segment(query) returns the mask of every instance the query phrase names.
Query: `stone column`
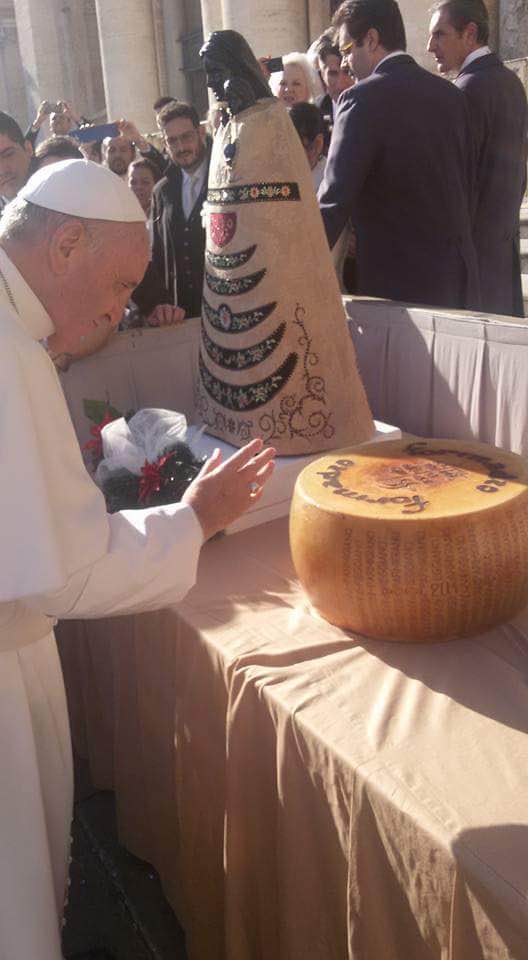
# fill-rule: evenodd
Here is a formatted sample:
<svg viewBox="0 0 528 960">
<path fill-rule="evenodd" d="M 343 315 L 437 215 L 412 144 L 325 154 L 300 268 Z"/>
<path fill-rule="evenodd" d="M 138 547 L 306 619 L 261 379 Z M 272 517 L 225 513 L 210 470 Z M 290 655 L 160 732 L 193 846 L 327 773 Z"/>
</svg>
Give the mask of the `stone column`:
<svg viewBox="0 0 528 960">
<path fill-rule="evenodd" d="M 500 27 L 499 23 L 500 19 L 500 0 L 485 0 L 488 11 L 490 32 L 489 43 L 490 48 L 495 52 L 499 53 L 500 36 L 499 38 Z"/>
<path fill-rule="evenodd" d="M 26 90 L 30 115 L 34 116 L 39 103 L 43 99 L 56 100 L 70 97 L 70 91 L 65 88 L 65 79 L 63 73 L 63 60 L 57 26 L 60 22 L 60 12 L 55 0 L 14 0 L 14 6 L 19 46 L 26 79 Z"/>
<path fill-rule="evenodd" d="M 308 0 L 308 18 L 309 36 L 308 38 L 310 43 L 317 39 L 331 24 L 330 4 L 329 0 Z"/>
<path fill-rule="evenodd" d="M 407 41 L 407 50 L 421 65 L 435 73 L 436 69 L 434 57 L 426 52 L 429 33 L 429 25 L 431 17 L 430 8 L 433 4 L 425 3 L 421 0 L 400 0 L 399 4 L 405 26 Z"/>
<path fill-rule="evenodd" d="M 296 51 L 305 52 L 309 45 L 308 0 L 247 0 L 242 4 L 237 0 L 222 0 L 223 24 L 225 29 L 233 29 L 244 35 L 257 57 L 269 55 L 277 56 Z"/>
<path fill-rule="evenodd" d="M 102 71 L 99 56 L 99 41 L 96 29 L 94 34 L 90 29 L 90 18 L 95 21 L 95 0 L 85 0 L 81 3 L 76 0 L 61 0 L 60 15 L 57 26 L 60 43 L 63 53 L 63 71 L 69 95 L 64 94 L 66 99 L 70 99 L 75 110 L 80 115 L 93 119 L 97 117 L 101 104 Z"/>
<path fill-rule="evenodd" d="M 222 5 L 222 0 L 201 0 L 201 5 L 202 19 L 204 39 L 207 39 L 210 33 L 216 30 L 224 29 L 224 25 Z"/>
<path fill-rule="evenodd" d="M 127 0 L 126 5 L 120 0 L 96 0 L 96 5 L 107 113 L 110 120 L 122 117 L 133 120 L 142 132 L 152 131 L 154 121 L 152 105 L 160 94 L 157 65 L 151 0 Z M 42 4 L 42 0 L 35 1 Z"/>
<path fill-rule="evenodd" d="M 501 0 L 500 7 L 500 24 L 499 28 L 500 44 L 499 52 L 502 58 L 506 60 L 518 59 L 528 57 L 528 0 Z"/>
<path fill-rule="evenodd" d="M 83 0 L 82 11 L 84 26 L 82 33 L 86 40 L 86 47 L 88 63 L 88 68 L 91 80 L 91 102 L 86 115 L 98 122 L 103 120 L 106 115 L 106 110 L 104 86 L 102 68 L 95 0 Z"/>
<path fill-rule="evenodd" d="M 168 87 L 167 65 L 165 51 L 165 39 L 164 6 L 161 0 L 151 0 L 154 39 L 158 79 L 159 92 L 164 95 L 167 91 Z"/>
<path fill-rule="evenodd" d="M 15 118 L 24 131 L 33 116 L 29 117 L 26 96 L 24 73 L 20 56 L 14 13 L 11 9 L 4 15 L 0 14 L 0 101 L 4 110 Z"/>
</svg>

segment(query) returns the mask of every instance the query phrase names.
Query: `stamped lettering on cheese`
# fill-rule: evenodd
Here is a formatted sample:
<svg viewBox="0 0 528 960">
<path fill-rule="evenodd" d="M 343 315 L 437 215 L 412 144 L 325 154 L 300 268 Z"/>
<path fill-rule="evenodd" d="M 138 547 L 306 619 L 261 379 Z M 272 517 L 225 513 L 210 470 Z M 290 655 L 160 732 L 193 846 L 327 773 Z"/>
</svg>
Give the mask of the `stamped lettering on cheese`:
<svg viewBox="0 0 528 960">
<path fill-rule="evenodd" d="M 379 486 L 390 489 L 399 489 L 406 488 L 415 489 L 420 486 L 434 487 L 446 481 L 463 478 L 467 478 L 468 474 L 463 470 L 442 462 L 421 459 L 415 462 L 404 460 L 384 463 L 376 470 L 372 471 L 372 478 Z"/>
<path fill-rule="evenodd" d="M 408 445 L 405 451 L 412 456 L 422 456 L 427 455 L 439 457 L 448 457 L 457 458 L 466 462 L 470 461 L 478 467 L 484 468 L 487 472 L 487 476 L 483 482 L 476 485 L 476 490 L 485 493 L 494 493 L 506 485 L 507 481 L 518 481 L 519 477 L 506 467 L 505 463 L 473 451 L 449 448 L 428 448 L 426 441 L 420 441 Z"/>
<path fill-rule="evenodd" d="M 386 496 L 374 497 L 360 491 L 347 488 L 342 481 L 342 472 L 354 466 L 354 461 L 342 459 L 331 465 L 324 471 L 320 471 L 318 475 L 323 477 L 322 487 L 332 489 L 334 494 L 345 498 L 382 506 L 390 504 L 402 506 L 402 514 L 419 513 L 426 509 L 429 501 L 418 495 L 401 495 L 390 497 Z"/>
<path fill-rule="evenodd" d="M 335 496 L 381 507 L 400 507 L 402 516 L 426 512 L 431 505 L 435 492 L 446 485 L 462 481 L 474 485 L 474 491 L 490 495 L 506 487 L 508 481 L 515 481 L 519 479 L 503 462 L 473 451 L 450 448 L 435 448 L 422 441 L 409 444 L 401 450 L 400 457 L 376 458 L 370 466 L 364 456 L 357 459 L 338 459 L 317 473 L 322 479 L 322 486 L 332 491 Z M 391 496 L 384 492 L 407 491 Z"/>
</svg>

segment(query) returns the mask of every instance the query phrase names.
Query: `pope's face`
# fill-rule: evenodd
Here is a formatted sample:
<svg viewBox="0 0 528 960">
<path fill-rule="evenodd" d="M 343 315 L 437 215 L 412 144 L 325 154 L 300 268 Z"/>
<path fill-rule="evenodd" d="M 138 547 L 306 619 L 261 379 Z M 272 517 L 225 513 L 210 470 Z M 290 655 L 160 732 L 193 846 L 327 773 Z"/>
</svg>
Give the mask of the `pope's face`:
<svg viewBox="0 0 528 960">
<path fill-rule="evenodd" d="M 429 31 L 429 38 L 427 50 L 435 56 L 438 71 L 443 74 L 458 70 L 472 48 L 468 42 L 469 38 L 467 28 L 459 33 L 450 22 L 448 11 L 444 9 L 436 12 L 431 19 Z"/>
<path fill-rule="evenodd" d="M 26 181 L 28 174 L 32 151 L 30 144 L 26 142 L 24 146 L 13 141 L 6 135 L 0 133 L 0 195 L 9 200 L 13 199 Z"/>
<path fill-rule="evenodd" d="M 51 239 L 50 260 L 55 267 L 56 279 L 50 288 L 50 299 L 44 304 L 54 323 L 55 331 L 48 339 L 48 350 L 59 366 L 66 368 L 72 360 L 93 353 L 103 346 L 118 326 L 131 294 L 143 277 L 150 255 L 148 234 L 144 223 L 120 224 L 109 223 L 104 225 L 94 224 L 87 234 L 84 230 L 78 242 L 73 245 L 65 230 L 62 243 L 54 245 L 61 229 Z M 78 221 L 73 221 L 73 231 Z"/>
</svg>

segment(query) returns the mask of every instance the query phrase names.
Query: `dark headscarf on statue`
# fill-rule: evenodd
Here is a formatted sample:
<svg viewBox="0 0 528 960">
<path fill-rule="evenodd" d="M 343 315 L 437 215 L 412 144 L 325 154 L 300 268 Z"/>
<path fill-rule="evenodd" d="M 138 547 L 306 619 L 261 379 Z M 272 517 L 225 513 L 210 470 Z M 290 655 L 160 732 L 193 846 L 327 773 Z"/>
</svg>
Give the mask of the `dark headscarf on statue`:
<svg viewBox="0 0 528 960">
<path fill-rule="evenodd" d="M 212 32 L 200 51 L 206 73 L 208 86 L 212 89 L 218 101 L 227 102 L 231 114 L 235 115 L 255 103 L 258 99 L 272 97 L 271 91 L 258 62 L 245 38 L 235 31 L 226 30 Z"/>
</svg>

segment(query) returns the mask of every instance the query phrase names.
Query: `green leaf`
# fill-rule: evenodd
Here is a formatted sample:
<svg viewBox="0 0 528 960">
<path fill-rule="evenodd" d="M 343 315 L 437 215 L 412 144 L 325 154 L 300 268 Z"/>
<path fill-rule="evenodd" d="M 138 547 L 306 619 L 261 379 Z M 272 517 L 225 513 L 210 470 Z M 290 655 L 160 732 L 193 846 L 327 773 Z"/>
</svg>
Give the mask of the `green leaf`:
<svg viewBox="0 0 528 960">
<path fill-rule="evenodd" d="M 85 399 L 83 401 L 83 407 L 85 415 L 90 421 L 97 425 L 99 425 L 104 419 L 107 414 L 108 414 L 114 418 L 120 418 L 122 413 L 106 401 Z"/>
</svg>

